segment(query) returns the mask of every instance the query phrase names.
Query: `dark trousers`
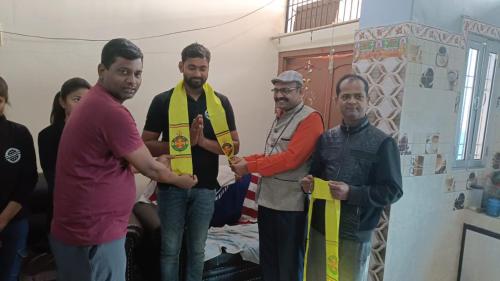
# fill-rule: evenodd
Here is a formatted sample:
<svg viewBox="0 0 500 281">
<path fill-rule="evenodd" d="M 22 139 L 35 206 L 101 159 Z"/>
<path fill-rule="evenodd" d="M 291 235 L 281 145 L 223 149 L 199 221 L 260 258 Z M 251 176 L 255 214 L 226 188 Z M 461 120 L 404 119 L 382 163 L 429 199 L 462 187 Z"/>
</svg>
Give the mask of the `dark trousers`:
<svg viewBox="0 0 500 281">
<path fill-rule="evenodd" d="M 21 220 L 10 221 L 7 225 L 0 233 L 0 281 L 14 281 L 18 280 L 21 267 L 22 260 L 26 255 L 26 246 L 29 227 L 27 219 L 19 219 Z"/>
<path fill-rule="evenodd" d="M 258 212 L 259 240 L 260 262 L 262 273 L 263 281 L 302 281 L 303 267 L 305 248 L 306 211 L 279 211 L 260 206 L 259 205 Z"/>
</svg>

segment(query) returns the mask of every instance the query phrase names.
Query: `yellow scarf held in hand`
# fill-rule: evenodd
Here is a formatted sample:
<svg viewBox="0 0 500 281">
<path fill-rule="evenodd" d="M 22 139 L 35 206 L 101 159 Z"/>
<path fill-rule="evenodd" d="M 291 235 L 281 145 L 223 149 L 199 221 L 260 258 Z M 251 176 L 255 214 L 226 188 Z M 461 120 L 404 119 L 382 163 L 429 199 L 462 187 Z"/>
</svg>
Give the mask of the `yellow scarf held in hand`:
<svg viewBox="0 0 500 281">
<path fill-rule="evenodd" d="M 312 280 L 315 281 L 339 281 L 339 256 L 338 256 L 339 240 L 340 206 L 341 206 L 340 200 L 333 199 L 327 181 L 318 178 L 314 178 L 314 188 L 311 197 L 311 201 L 309 205 L 308 216 L 307 240 L 304 264 L 303 281 L 307 281 L 307 264 L 309 252 L 309 245 L 311 221 L 314 203 L 314 201 L 319 199 L 326 201 L 325 210 L 325 238 L 326 254 L 325 258 L 326 268 L 326 280 Z"/>
<path fill-rule="evenodd" d="M 175 157 L 171 161 L 172 171 L 178 174 L 193 174 L 192 157 L 190 139 L 190 123 L 188 111 L 187 98 L 183 80 L 181 80 L 174 89 L 169 106 L 169 136 L 170 154 Z M 227 123 L 225 111 L 219 98 L 216 96 L 214 91 L 208 83 L 204 83 L 203 88 L 206 97 L 208 116 L 219 144 L 226 157 L 230 160 L 234 155 L 234 144 Z"/>
</svg>

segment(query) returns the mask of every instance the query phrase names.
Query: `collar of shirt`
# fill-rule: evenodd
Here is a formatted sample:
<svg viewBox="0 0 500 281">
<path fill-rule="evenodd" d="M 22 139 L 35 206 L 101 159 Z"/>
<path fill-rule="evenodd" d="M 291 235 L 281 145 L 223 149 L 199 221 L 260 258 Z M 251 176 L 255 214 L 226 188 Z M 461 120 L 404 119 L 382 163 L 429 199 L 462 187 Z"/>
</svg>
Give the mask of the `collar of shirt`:
<svg viewBox="0 0 500 281">
<path fill-rule="evenodd" d="M 369 125 L 369 121 L 366 115 L 365 115 L 356 126 L 349 126 L 344 123 L 344 121 L 342 121 L 341 128 L 342 131 L 348 133 L 353 134 L 358 132 L 362 130 L 368 126 Z"/>
</svg>

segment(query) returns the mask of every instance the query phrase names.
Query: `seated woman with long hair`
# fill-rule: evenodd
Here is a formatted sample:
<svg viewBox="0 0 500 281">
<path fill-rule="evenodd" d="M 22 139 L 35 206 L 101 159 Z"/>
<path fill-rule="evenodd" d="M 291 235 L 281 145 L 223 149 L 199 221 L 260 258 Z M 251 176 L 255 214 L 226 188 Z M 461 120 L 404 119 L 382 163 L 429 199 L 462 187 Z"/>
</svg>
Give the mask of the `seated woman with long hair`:
<svg viewBox="0 0 500 281">
<path fill-rule="evenodd" d="M 63 84 L 60 91 L 54 97 L 52 109 L 50 117 L 50 125 L 41 131 L 38 136 L 39 155 L 41 166 L 48 186 L 49 196 L 49 205 L 47 219 L 47 234 L 49 233 L 50 225 L 52 218 L 54 182 L 55 178 L 55 170 L 58 148 L 65 122 L 82 97 L 87 93 L 91 86 L 85 79 L 79 78 L 71 78 Z"/>
</svg>

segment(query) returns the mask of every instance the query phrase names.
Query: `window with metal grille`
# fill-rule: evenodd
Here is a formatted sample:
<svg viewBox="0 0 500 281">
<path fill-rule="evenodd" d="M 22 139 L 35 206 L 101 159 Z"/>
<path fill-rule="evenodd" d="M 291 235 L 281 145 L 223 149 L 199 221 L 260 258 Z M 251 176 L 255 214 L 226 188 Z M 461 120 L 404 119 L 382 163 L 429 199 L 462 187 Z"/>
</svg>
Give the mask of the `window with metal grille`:
<svg viewBox="0 0 500 281">
<path fill-rule="evenodd" d="M 360 16 L 361 0 L 288 0 L 287 5 L 287 18 L 285 32 L 291 32 L 329 25 L 332 24 L 356 20 L 358 20 Z"/>
<path fill-rule="evenodd" d="M 485 165 L 484 159 L 488 154 L 488 139 L 489 131 L 493 128 L 490 111 L 493 106 L 491 101 L 495 98 L 500 98 L 497 93 L 500 86 L 500 80 L 497 75 L 500 46 L 499 42 L 471 35 L 469 39 L 467 53 L 467 62 L 464 85 L 460 106 L 455 154 L 455 166 L 460 168 L 481 167 Z"/>
</svg>

